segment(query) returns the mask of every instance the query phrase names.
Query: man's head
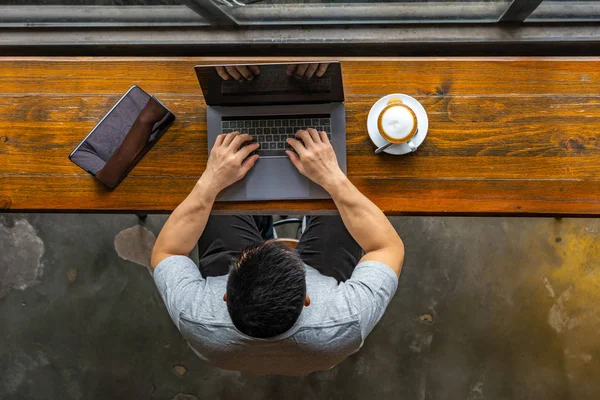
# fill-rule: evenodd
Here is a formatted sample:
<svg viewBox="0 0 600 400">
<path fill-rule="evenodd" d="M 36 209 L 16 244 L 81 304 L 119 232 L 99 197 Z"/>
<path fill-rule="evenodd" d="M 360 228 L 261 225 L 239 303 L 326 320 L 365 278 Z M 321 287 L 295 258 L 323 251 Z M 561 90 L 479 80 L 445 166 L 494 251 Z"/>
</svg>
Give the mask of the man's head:
<svg viewBox="0 0 600 400">
<path fill-rule="evenodd" d="M 304 305 L 310 304 L 306 292 L 305 271 L 303 262 L 293 251 L 282 244 L 272 241 L 268 241 L 258 246 L 247 248 L 242 254 L 238 262 L 233 265 L 230 271 L 227 284 L 226 300 L 229 314 L 236 328 L 246 335 L 258 338 L 267 338 L 276 336 L 285 332 L 291 328 L 299 317 Z"/>
</svg>

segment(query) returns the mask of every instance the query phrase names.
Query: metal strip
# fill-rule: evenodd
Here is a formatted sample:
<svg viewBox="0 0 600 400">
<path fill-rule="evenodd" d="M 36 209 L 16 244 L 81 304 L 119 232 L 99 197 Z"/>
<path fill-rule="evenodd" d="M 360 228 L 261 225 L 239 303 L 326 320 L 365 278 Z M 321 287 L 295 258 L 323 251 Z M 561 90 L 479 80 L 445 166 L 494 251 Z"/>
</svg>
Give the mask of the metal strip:
<svg viewBox="0 0 600 400">
<path fill-rule="evenodd" d="M 307 27 L 283 27 L 269 26 L 253 29 L 240 27 L 232 29 L 214 27 L 150 28 L 71 29 L 37 28 L 0 29 L 0 54 L 14 56 L 214 56 L 229 57 L 233 55 L 252 57 L 279 55 L 284 56 L 334 57 L 343 56 L 473 56 L 518 55 L 557 56 L 600 56 L 600 24 L 572 24 L 564 25 L 535 23 L 531 24 L 493 24 L 477 25 L 473 24 L 435 25 L 379 25 L 323 26 L 317 30 Z"/>
<path fill-rule="evenodd" d="M 523 22 L 539 5 L 544 0 L 513 0 L 509 7 L 499 19 L 498 22 Z"/>
<path fill-rule="evenodd" d="M 254 4 L 244 7 L 231 7 L 229 14 L 237 20 L 240 25 L 277 25 L 338 24 L 359 24 L 368 23 L 403 24 L 439 22 L 446 23 L 479 22 L 496 22 L 498 18 L 505 10 L 507 6 L 502 2 L 476 2 L 454 1 L 446 2 L 425 3 L 421 2 L 383 3 L 371 4 L 367 3 L 327 4 L 314 3 L 302 4 Z"/>
<path fill-rule="evenodd" d="M 586 24 L 562 26 L 542 24 L 520 25 L 429 25 L 378 26 L 374 25 L 326 26 L 316 29 L 309 27 L 264 27 L 260 29 L 230 29 L 210 27 L 179 28 L 158 30 L 150 28 L 128 29 L 52 29 L 32 28 L 0 30 L 0 46 L 54 46 L 77 45 L 103 46 L 136 45 L 210 45 L 214 46 L 266 45 L 394 44 L 461 43 L 512 43 L 573 41 L 586 42 L 600 40 L 600 24 Z"/>
<path fill-rule="evenodd" d="M 153 26 L 208 26 L 209 24 L 203 17 L 193 12 L 188 8 L 182 5 L 170 6 L 84 6 L 80 7 L 68 6 L 0 6 L 0 27 L 82 27 Z"/>
</svg>

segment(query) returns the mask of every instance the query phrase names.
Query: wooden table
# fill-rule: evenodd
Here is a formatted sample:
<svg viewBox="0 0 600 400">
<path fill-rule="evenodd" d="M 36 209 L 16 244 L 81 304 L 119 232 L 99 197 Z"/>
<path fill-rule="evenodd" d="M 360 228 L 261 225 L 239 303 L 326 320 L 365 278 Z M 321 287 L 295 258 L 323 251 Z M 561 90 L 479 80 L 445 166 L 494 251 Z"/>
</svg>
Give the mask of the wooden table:
<svg viewBox="0 0 600 400">
<path fill-rule="evenodd" d="M 348 170 L 349 179 L 387 214 L 495 214 L 600 215 L 600 59 L 584 58 L 445 59 L 429 58 L 368 59 L 342 58 L 346 98 Z M 205 103 L 193 69 L 194 64 L 224 61 L 204 58 L 0 58 L 0 209 L 11 211 L 113 211 L 170 212 L 182 201 L 202 172 L 207 159 Z M 68 160 L 67 155 L 124 92 L 134 83 L 156 96 L 177 114 L 178 120 L 153 150 L 145 157 L 115 191 L 108 191 Z M 365 127 L 368 110 L 377 99 L 388 93 L 406 93 L 420 100 L 431 119 L 428 137 L 416 153 L 405 156 L 375 155 Z M 335 210 L 332 201 L 277 201 L 215 204 L 216 213 L 321 213 Z M 254 61 L 290 61 L 286 59 L 258 59 Z M 227 59 L 246 63 L 249 59 Z"/>
</svg>

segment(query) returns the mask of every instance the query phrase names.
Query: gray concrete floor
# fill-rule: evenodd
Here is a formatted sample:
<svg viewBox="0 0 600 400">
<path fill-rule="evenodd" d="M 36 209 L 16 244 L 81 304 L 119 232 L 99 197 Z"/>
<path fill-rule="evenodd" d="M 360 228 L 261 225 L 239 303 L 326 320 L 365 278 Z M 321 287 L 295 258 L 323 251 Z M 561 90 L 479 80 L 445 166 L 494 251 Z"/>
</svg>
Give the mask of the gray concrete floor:
<svg viewBox="0 0 600 400">
<path fill-rule="evenodd" d="M 348 399 L 600 399 L 600 253 L 600 219 L 449 218 L 409 217 L 391 218 L 407 245 L 406 260 L 397 295 L 361 351 L 330 371 L 299 378 L 273 376 L 254 378 L 212 368 L 195 357 L 170 321 L 147 268 L 149 251 L 166 216 L 151 216 L 140 225 L 136 216 L 116 215 L 0 214 L 0 399 Z"/>
</svg>

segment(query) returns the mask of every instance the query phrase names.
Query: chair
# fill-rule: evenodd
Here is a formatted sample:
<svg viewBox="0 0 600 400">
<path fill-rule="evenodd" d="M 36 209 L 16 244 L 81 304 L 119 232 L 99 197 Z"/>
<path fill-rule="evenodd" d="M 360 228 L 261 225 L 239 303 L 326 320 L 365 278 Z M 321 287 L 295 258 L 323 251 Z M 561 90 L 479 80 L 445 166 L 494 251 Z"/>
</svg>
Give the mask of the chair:
<svg viewBox="0 0 600 400">
<path fill-rule="evenodd" d="M 284 244 L 293 249 L 297 248 L 300 236 L 305 232 L 308 221 L 307 215 L 302 217 L 294 217 L 286 218 L 273 222 L 273 237 L 275 241 L 280 242 Z M 296 234 L 296 238 L 280 238 L 275 227 L 279 226 L 288 225 L 295 223 L 299 225 Z"/>
</svg>

